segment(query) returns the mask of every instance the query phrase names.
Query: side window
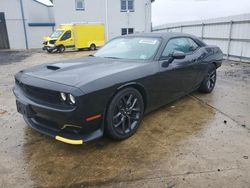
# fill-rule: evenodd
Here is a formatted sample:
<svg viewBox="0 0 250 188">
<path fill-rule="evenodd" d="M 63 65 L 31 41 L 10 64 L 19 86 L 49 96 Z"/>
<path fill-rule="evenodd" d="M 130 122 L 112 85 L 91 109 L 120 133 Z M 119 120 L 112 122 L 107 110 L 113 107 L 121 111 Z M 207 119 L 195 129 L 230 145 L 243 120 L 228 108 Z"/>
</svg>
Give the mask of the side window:
<svg viewBox="0 0 250 188">
<path fill-rule="evenodd" d="M 187 38 L 188 42 L 189 40 L 190 47 L 190 51 L 194 51 L 198 48 L 199 48 L 198 44 L 192 39 L 191 38 Z"/>
<path fill-rule="evenodd" d="M 85 4 L 84 0 L 75 0 L 76 10 L 83 10 L 84 12 L 85 8 Z"/>
<path fill-rule="evenodd" d="M 121 31 L 121 35 L 127 35 L 127 28 L 122 28 Z"/>
<path fill-rule="evenodd" d="M 122 28 L 121 31 L 121 35 L 133 34 L 134 32 L 134 28 Z"/>
<path fill-rule="evenodd" d="M 134 0 L 121 0 L 121 12 L 134 11 Z"/>
<path fill-rule="evenodd" d="M 121 0 L 121 11 L 124 12 L 127 10 L 127 4 L 126 0 Z"/>
<path fill-rule="evenodd" d="M 134 0 L 128 0 L 128 10 L 130 11 L 134 11 Z"/>
<path fill-rule="evenodd" d="M 132 28 L 128 28 L 128 34 L 133 34 L 134 33 L 134 29 Z"/>
<path fill-rule="evenodd" d="M 168 57 L 175 51 L 180 51 L 184 53 L 188 53 L 194 51 L 199 47 L 192 39 L 188 38 L 173 38 L 175 39 L 171 39 L 167 44 L 163 52 L 162 56 L 164 57 Z"/>
<path fill-rule="evenodd" d="M 71 38 L 71 31 L 66 31 L 62 37 L 61 36 L 61 41 L 66 40 L 70 38 Z"/>
</svg>

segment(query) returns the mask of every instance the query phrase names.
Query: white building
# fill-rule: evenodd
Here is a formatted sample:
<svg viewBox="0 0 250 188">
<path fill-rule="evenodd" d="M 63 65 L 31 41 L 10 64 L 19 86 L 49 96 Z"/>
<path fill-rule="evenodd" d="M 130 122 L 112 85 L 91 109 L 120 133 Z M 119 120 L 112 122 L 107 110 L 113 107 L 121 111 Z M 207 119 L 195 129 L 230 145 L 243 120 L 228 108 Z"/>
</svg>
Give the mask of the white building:
<svg viewBox="0 0 250 188">
<path fill-rule="evenodd" d="M 151 4 L 155 0 L 54 0 L 53 4 L 48 0 L 0 0 L 0 49 L 8 48 L 13 49 L 22 49 L 41 48 L 43 37 L 51 34 L 55 26 L 62 24 L 76 22 L 100 22 L 105 25 L 106 33 L 106 41 L 122 34 L 127 34 L 141 32 L 151 32 Z"/>
<path fill-rule="evenodd" d="M 0 49 L 10 48 L 11 49 L 21 49 L 40 48 L 42 45 L 42 39 L 45 35 L 49 35 L 53 30 L 54 24 L 55 26 L 54 20 L 53 9 L 52 4 L 43 4 L 38 1 L 34 0 L 0 0 Z"/>
<path fill-rule="evenodd" d="M 140 32 L 151 32 L 151 3 L 155 0 L 53 0 L 54 8 L 55 21 L 56 25 L 64 23 L 77 22 L 100 22 L 105 24 L 106 32 L 106 40 L 108 40 L 119 35 Z"/>
</svg>

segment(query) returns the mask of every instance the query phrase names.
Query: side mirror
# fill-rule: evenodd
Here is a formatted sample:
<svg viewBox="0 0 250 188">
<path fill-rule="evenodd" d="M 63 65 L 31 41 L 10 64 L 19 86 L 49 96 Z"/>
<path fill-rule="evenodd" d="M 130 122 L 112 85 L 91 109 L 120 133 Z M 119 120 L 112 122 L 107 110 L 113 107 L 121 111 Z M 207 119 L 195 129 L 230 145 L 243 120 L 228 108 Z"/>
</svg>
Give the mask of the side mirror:
<svg viewBox="0 0 250 188">
<path fill-rule="evenodd" d="M 169 64 L 174 60 L 170 60 L 173 58 L 171 56 L 168 60 L 166 59 L 167 60 L 162 60 L 162 62 L 161 66 L 165 68 L 169 66 Z"/>
<path fill-rule="evenodd" d="M 178 51 L 174 51 L 172 55 L 173 58 L 176 59 L 184 59 L 186 55 L 185 54 L 184 52 Z"/>
<path fill-rule="evenodd" d="M 163 60 L 162 67 L 168 67 L 170 63 L 171 64 L 174 60 L 175 59 L 184 59 L 186 55 L 185 54 L 184 52 L 178 51 L 174 51 L 170 57 L 166 59 L 161 59 Z"/>
</svg>

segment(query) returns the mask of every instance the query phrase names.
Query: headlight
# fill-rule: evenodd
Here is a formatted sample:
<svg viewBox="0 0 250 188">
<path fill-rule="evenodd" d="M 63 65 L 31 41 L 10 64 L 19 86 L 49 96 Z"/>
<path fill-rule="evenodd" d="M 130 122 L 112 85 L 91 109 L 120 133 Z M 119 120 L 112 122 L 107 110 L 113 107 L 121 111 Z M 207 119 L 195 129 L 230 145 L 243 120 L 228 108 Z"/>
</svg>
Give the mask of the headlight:
<svg viewBox="0 0 250 188">
<path fill-rule="evenodd" d="M 75 97 L 71 94 L 69 94 L 69 99 L 72 104 L 75 104 L 76 100 L 75 102 Z"/>
<path fill-rule="evenodd" d="M 67 97 L 66 94 L 61 92 L 60 95 L 60 96 L 62 100 L 62 101 L 66 101 Z"/>
</svg>

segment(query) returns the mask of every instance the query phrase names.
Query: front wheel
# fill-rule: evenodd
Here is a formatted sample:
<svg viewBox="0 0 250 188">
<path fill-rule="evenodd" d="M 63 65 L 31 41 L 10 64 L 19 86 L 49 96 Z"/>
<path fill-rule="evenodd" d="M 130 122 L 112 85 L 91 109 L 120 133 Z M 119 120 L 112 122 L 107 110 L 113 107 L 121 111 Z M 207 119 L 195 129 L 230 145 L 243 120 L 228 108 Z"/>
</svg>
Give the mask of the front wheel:
<svg viewBox="0 0 250 188">
<path fill-rule="evenodd" d="M 48 54 L 49 53 L 52 53 L 54 51 L 51 49 L 47 49 Z"/>
<path fill-rule="evenodd" d="M 134 134 L 139 126 L 140 123 L 144 112 L 144 104 L 142 96 L 139 91 L 133 88 L 126 88 L 117 93 L 111 102 L 108 108 L 107 112 L 107 116 L 106 123 L 107 121 L 106 130 L 107 132 L 110 137 L 117 140 L 122 140 L 127 138 Z"/>
<path fill-rule="evenodd" d="M 215 86 L 217 74 L 216 73 L 216 68 L 215 66 L 211 66 L 209 69 L 207 74 L 205 78 L 201 84 L 201 85 L 199 89 L 202 92 L 207 93 L 211 93 L 213 90 Z"/>
<path fill-rule="evenodd" d="M 59 45 L 57 49 L 59 53 L 63 53 L 65 51 L 65 47 L 62 45 L 60 45 L 60 47 Z"/>
</svg>

